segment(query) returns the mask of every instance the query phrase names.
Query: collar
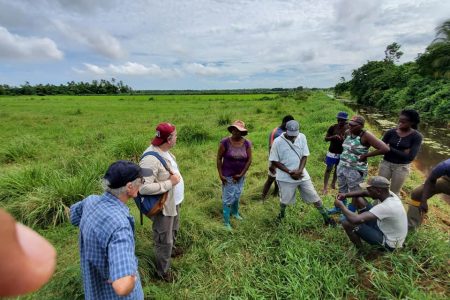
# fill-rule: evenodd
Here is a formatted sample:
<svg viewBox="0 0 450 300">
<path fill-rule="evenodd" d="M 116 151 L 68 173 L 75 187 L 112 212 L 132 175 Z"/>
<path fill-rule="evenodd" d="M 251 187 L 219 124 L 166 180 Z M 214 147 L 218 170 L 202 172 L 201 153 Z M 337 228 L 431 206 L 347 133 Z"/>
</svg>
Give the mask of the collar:
<svg viewBox="0 0 450 300">
<path fill-rule="evenodd" d="M 129 210 L 128 206 L 115 196 L 110 193 L 106 192 L 102 195 L 102 200 L 106 201 L 110 204 L 116 207 L 121 211 L 128 215 L 129 215 Z"/>
</svg>

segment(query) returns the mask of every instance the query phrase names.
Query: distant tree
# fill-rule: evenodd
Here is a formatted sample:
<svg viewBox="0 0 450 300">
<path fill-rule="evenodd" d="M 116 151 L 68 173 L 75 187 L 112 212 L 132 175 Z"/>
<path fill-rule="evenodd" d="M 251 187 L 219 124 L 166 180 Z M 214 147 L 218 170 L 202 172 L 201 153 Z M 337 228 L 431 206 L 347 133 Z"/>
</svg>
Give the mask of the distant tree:
<svg viewBox="0 0 450 300">
<path fill-rule="evenodd" d="M 395 42 L 392 43 L 387 46 L 385 52 L 384 50 L 385 56 L 384 61 L 387 62 L 391 63 L 398 62 L 403 53 L 404 52 L 400 51 L 401 45 L 400 45 Z"/>
<path fill-rule="evenodd" d="M 424 54 L 419 55 L 416 61 L 419 67 L 421 74 L 432 77 L 437 79 L 441 78 L 450 79 L 450 19 L 443 23 L 443 24 L 436 28 L 436 37 L 433 41 L 427 48 Z"/>
</svg>

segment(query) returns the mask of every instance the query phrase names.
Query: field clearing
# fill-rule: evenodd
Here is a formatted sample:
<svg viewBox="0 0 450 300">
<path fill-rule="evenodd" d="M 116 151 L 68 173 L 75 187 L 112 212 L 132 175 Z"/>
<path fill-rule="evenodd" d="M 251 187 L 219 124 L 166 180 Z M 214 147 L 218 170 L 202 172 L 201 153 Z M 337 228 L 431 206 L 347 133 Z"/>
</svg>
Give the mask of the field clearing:
<svg viewBox="0 0 450 300">
<path fill-rule="evenodd" d="M 185 182 L 185 200 L 182 207 L 179 241 L 186 253 L 173 261 L 172 267 L 179 278 L 172 285 L 153 280 L 153 247 L 151 239 L 151 221 L 147 219 L 140 225 L 137 209 L 131 200 L 129 205 L 136 220 L 136 248 L 144 291 L 148 299 L 249 299 L 257 298 L 330 299 L 334 298 L 369 299 L 449 299 L 450 257 L 448 216 L 450 207 L 436 197 L 431 200 L 428 222 L 417 232 L 409 235 L 404 249 L 393 254 L 359 257 L 342 229 L 323 227 L 321 217 L 314 208 L 299 202 L 287 210 L 287 219 L 277 227 L 274 221 L 278 211 L 278 199 L 273 197 L 263 202 L 259 200 L 263 184 L 267 175 L 267 141 L 269 132 L 278 125 L 284 115 L 291 114 L 300 122 L 301 130 L 307 137 L 311 155 L 306 166 L 318 191 L 322 189 L 324 167 L 323 160 L 328 146 L 322 138 L 339 110 L 350 110 L 339 102 L 331 100 L 324 94 L 316 91 L 306 101 L 274 95 L 104 96 L 0 97 L 0 204 L 21 221 L 37 230 L 54 244 L 58 253 L 58 265 L 53 279 L 41 290 L 20 299 L 83 299 L 83 293 L 78 254 L 78 229 L 68 224 L 65 209 L 90 194 L 101 193 L 99 180 L 110 163 L 119 159 L 137 160 L 154 135 L 154 129 L 159 122 L 168 121 L 177 125 L 178 143 L 173 150 Z M 244 222 L 232 221 L 233 233 L 223 230 L 220 198 L 221 188 L 216 169 L 216 153 L 220 138 L 229 135 L 225 127 L 236 118 L 245 121 L 254 147 L 253 162 L 248 172 L 241 202 Z M 409 191 L 423 180 L 420 174 L 414 172 L 403 189 Z M 373 175 L 380 158 L 369 159 Z M 326 205 L 331 207 L 333 195 L 322 197 Z"/>
</svg>

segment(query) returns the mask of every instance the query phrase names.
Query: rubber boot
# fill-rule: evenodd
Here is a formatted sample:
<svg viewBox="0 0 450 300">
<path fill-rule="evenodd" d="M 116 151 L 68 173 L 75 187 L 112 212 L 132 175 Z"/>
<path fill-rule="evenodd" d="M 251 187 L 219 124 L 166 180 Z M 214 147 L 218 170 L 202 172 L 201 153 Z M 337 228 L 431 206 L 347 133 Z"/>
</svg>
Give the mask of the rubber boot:
<svg viewBox="0 0 450 300">
<path fill-rule="evenodd" d="M 334 208 L 328 210 L 327 213 L 330 215 L 334 214 L 341 213 L 341 209 L 335 206 L 336 207 L 332 207 Z M 345 204 L 343 205 L 347 205 L 347 200 L 345 199 L 341 201 Z"/>
<path fill-rule="evenodd" d="M 240 216 L 239 211 L 239 201 L 240 200 L 236 201 L 231 205 L 231 215 L 237 219 L 238 220 L 242 220 L 244 219 Z"/>
<path fill-rule="evenodd" d="M 280 211 L 277 217 L 276 221 L 277 223 L 281 222 L 284 217 L 285 217 L 285 213 L 287 205 L 280 203 Z"/>
<path fill-rule="evenodd" d="M 231 207 L 229 205 L 223 204 L 223 211 L 224 221 L 224 225 L 227 230 L 231 230 L 232 228 L 230 222 L 230 217 Z"/>
</svg>

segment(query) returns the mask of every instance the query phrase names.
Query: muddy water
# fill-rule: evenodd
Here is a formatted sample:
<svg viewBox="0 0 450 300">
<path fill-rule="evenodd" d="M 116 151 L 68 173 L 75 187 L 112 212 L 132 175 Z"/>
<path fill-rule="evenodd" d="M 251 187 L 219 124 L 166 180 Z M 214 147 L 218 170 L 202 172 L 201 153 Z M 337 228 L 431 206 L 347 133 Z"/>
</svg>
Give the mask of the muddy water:
<svg viewBox="0 0 450 300">
<path fill-rule="evenodd" d="M 436 164 L 446 159 L 450 158 L 450 127 L 438 127 L 422 122 L 419 126 L 419 130 L 424 137 L 422 146 L 413 164 L 419 170 L 426 176 Z M 338 99 L 359 114 L 365 117 L 367 122 L 373 127 L 384 133 L 387 130 L 396 126 L 397 125 L 398 115 L 387 114 L 376 109 L 362 106 L 350 101 L 343 99 Z M 450 196 L 443 197 L 446 202 L 450 204 Z"/>
</svg>

